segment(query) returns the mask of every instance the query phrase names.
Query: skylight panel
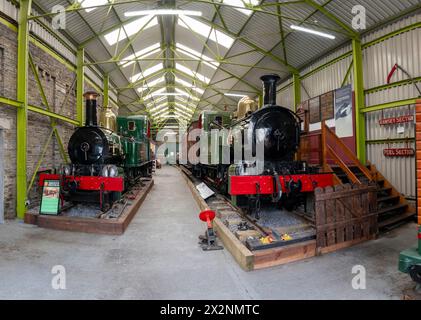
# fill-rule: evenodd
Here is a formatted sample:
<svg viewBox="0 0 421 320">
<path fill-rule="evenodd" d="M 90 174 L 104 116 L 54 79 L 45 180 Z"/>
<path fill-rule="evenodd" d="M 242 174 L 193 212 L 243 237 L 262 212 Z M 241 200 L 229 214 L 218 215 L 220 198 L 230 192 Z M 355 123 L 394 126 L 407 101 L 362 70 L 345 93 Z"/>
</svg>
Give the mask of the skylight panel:
<svg viewBox="0 0 421 320">
<path fill-rule="evenodd" d="M 203 82 L 207 84 L 208 83 L 210 82 L 210 79 L 205 76 L 200 74 L 196 72 L 195 72 L 187 67 L 184 66 L 184 65 L 177 63 L 176 64 L 176 69 L 177 69 L 183 72 L 188 75 L 189 75 L 193 74 L 196 78 Z"/>
<path fill-rule="evenodd" d="M 229 49 L 232 45 L 234 43 L 235 39 L 219 31 L 214 29 L 210 26 L 197 20 L 187 16 L 181 15 L 179 19 L 178 18 L 178 23 L 180 26 L 193 31 L 200 35 L 213 41 Z"/>
<path fill-rule="evenodd" d="M 190 94 L 185 91 L 178 88 L 175 88 L 175 91 L 181 94 L 186 97 L 188 97 L 193 100 L 198 101 L 200 101 L 200 99 Z"/>
<path fill-rule="evenodd" d="M 165 81 L 165 78 L 163 77 L 157 79 L 152 81 L 148 81 L 145 85 L 137 89 L 140 92 L 150 89 L 159 84 Z"/>
<path fill-rule="evenodd" d="M 194 110 L 192 110 L 196 107 L 192 108 L 189 108 L 184 105 L 177 102 L 175 102 L 175 105 L 180 108 L 189 112 L 194 113 Z"/>
<path fill-rule="evenodd" d="M 187 88 L 190 88 L 200 94 L 203 94 L 204 92 L 204 90 L 192 85 L 192 84 L 177 77 L 175 77 L 175 82 Z"/>
<path fill-rule="evenodd" d="M 84 8 L 89 8 L 84 10 L 88 13 L 95 10 L 97 8 L 90 8 L 88 7 L 93 7 L 103 5 L 108 3 L 108 0 L 80 0 L 77 2 L 81 3 L 81 7 Z"/>
<path fill-rule="evenodd" d="M 159 117 L 159 116 L 168 112 L 169 112 L 169 111 L 168 107 L 166 107 L 157 111 L 154 112 L 156 113 L 151 113 L 153 118 Z"/>
<path fill-rule="evenodd" d="M 109 33 L 104 36 L 105 40 L 107 41 L 109 45 L 113 45 L 120 41 L 121 41 L 137 33 L 141 29 L 145 30 L 154 26 L 158 24 L 157 16 L 144 16 L 144 17 L 137 19 L 134 21 L 127 24 L 122 27 L 115 30 Z"/>
<path fill-rule="evenodd" d="M 163 63 L 160 63 L 156 65 L 145 70 L 144 71 L 137 74 L 130 78 L 130 80 L 133 84 L 134 83 L 142 79 L 143 78 L 145 78 L 150 75 L 157 72 L 158 71 L 163 69 Z"/>
<path fill-rule="evenodd" d="M 184 45 L 180 43 L 176 43 L 176 49 L 182 53 L 194 59 L 198 60 L 202 60 L 202 63 L 216 70 L 217 68 L 220 64 L 216 61 L 199 52 Z"/>
<path fill-rule="evenodd" d="M 246 8 L 246 5 L 255 6 L 257 6 L 258 5 L 260 1 L 258 0 L 223 0 L 223 2 L 224 4 L 236 7 L 235 9 L 244 14 L 248 16 L 250 16 L 251 15 L 253 11 L 248 9 L 242 9 L 239 7 Z"/>
<path fill-rule="evenodd" d="M 160 52 L 160 48 L 161 44 L 157 43 L 140 50 L 133 54 L 128 56 L 118 63 L 123 67 L 126 67 L 131 65 L 136 62 L 134 61 L 130 61 L 128 60 L 143 59 L 156 53 Z"/>
<path fill-rule="evenodd" d="M 192 116 L 192 114 L 188 114 L 184 112 L 183 111 L 183 110 L 175 108 L 174 110 L 176 113 L 181 115 L 187 119 L 190 119 Z"/>
<path fill-rule="evenodd" d="M 158 110 L 168 105 L 168 103 L 166 102 L 164 103 L 163 103 L 159 105 L 155 106 L 157 107 L 152 108 L 149 110 L 150 112 Z"/>
<path fill-rule="evenodd" d="M 149 94 L 144 97 L 143 98 L 144 101 L 148 100 L 153 97 L 154 94 L 162 93 L 162 92 L 166 91 L 166 88 L 162 88 L 157 90 L 156 90 Z"/>
</svg>

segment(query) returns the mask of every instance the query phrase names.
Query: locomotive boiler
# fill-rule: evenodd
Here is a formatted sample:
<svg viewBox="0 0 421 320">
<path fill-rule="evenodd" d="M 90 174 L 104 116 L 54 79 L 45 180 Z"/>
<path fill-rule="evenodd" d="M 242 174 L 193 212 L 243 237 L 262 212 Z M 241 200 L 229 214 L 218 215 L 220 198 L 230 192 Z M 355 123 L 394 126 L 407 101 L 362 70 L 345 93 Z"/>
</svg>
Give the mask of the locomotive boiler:
<svg viewBox="0 0 421 320">
<path fill-rule="evenodd" d="M 229 133 L 228 141 L 231 155 L 230 164 L 197 164 L 193 166 L 193 173 L 211 182 L 222 192 L 231 196 L 232 202 L 241 207 L 246 207 L 258 215 L 260 203 L 264 201 L 273 203 L 287 210 L 292 210 L 301 204 L 305 203 L 307 194 L 313 192 L 315 188 L 333 185 L 333 175 L 329 173 L 322 173 L 319 167 L 311 167 L 305 162 L 295 160 L 300 145 L 301 127 L 301 120 L 292 110 L 276 105 L 276 92 L 277 84 L 280 78 L 276 75 L 266 75 L 261 77 L 263 84 L 263 96 L 264 104 L 261 109 L 244 115 L 241 119 L 233 120 L 224 113 L 212 112 L 203 112 L 199 119 L 201 130 L 209 131 L 218 127 L 228 129 Z M 242 141 L 241 158 L 236 151 L 236 141 Z M 209 150 L 209 158 L 211 158 L 215 150 Z M 221 155 L 224 146 L 222 142 L 219 150 Z M 239 116 L 244 113 L 238 111 Z"/>
</svg>

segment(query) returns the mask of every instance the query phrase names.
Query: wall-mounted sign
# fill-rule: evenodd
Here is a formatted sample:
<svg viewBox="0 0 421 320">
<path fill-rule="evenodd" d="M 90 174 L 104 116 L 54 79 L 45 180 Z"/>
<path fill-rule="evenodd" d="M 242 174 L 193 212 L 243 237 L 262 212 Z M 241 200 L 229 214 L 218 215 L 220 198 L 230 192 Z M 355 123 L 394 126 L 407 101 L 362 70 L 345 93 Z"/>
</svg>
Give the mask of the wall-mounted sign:
<svg viewBox="0 0 421 320">
<path fill-rule="evenodd" d="M 389 148 L 383 150 L 384 156 L 389 157 L 410 157 L 415 156 L 415 150 L 412 148 Z"/>
<path fill-rule="evenodd" d="M 351 85 L 335 90 L 335 113 L 336 133 L 338 137 L 342 138 L 349 137 L 353 137 L 353 100 L 352 89 Z"/>
<path fill-rule="evenodd" d="M 321 122 L 321 118 L 320 101 L 320 97 L 317 97 L 310 100 L 309 101 L 309 110 L 310 124 L 318 123 Z"/>
<path fill-rule="evenodd" d="M 414 120 L 414 116 L 412 115 L 404 115 L 406 116 L 402 116 L 389 118 L 380 119 L 379 122 L 380 125 L 388 125 L 406 123 L 415 121 Z"/>
<path fill-rule="evenodd" d="M 40 210 L 40 214 L 51 215 L 57 215 L 59 211 L 60 199 L 60 180 L 45 180 L 44 183 L 41 201 Z"/>
<path fill-rule="evenodd" d="M 334 92 L 332 91 L 325 94 L 321 95 L 320 99 L 321 105 L 321 114 L 322 120 L 329 120 L 334 118 Z"/>
</svg>

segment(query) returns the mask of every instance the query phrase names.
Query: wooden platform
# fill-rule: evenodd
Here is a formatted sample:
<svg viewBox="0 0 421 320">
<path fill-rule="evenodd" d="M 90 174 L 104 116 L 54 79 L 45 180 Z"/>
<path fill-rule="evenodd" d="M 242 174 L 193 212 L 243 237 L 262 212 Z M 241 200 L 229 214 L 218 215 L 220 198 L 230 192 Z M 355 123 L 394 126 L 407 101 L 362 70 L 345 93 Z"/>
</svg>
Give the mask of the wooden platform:
<svg viewBox="0 0 421 320">
<path fill-rule="evenodd" d="M 79 232 L 114 235 L 119 235 L 123 234 L 136 214 L 147 195 L 154 185 L 154 181 L 150 179 L 146 184 L 139 192 L 133 200 L 130 200 L 131 204 L 126 207 L 120 217 L 116 219 L 102 219 L 74 217 L 40 215 L 36 213 L 27 212 L 25 216 L 24 223 L 37 225 L 38 227 L 59 230 Z"/>
</svg>

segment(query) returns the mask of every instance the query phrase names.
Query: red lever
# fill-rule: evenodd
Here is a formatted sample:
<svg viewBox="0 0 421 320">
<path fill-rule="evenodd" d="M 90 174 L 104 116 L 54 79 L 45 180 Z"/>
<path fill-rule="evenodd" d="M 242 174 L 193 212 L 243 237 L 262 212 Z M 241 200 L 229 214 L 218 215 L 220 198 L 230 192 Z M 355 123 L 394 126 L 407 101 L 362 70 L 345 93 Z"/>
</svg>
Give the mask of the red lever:
<svg viewBox="0 0 421 320">
<path fill-rule="evenodd" d="M 391 78 L 392 78 L 394 74 L 397 70 L 399 68 L 398 64 L 395 64 L 389 74 L 387 80 L 387 84 L 390 84 Z"/>
<path fill-rule="evenodd" d="M 200 220 L 206 222 L 207 222 L 208 228 L 212 228 L 211 220 L 212 221 L 214 220 L 216 215 L 214 211 L 210 210 L 207 210 L 202 212 L 199 215 Z"/>
</svg>

